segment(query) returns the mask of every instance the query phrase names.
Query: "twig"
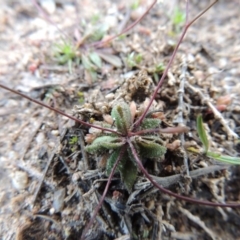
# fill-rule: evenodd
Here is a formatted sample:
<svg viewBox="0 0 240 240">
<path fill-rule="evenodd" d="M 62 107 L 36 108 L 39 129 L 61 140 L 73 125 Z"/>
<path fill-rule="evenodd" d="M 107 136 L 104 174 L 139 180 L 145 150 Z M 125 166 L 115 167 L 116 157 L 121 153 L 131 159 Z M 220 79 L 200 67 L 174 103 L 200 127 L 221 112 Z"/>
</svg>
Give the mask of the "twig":
<svg viewBox="0 0 240 240">
<path fill-rule="evenodd" d="M 25 147 L 24 151 L 21 156 L 20 159 L 23 160 L 27 151 L 28 150 L 30 146 L 33 141 L 34 136 L 36 135 L 39 130 L 39 129 L 41 126 L 45 117 L 46 117 L 49 112 L 50 111 L 46 111 L 45 109 L 45 112 L 41 118 L 42 119 L 38 119 L 38 123 L 36 127 L 31 131 L 31 135 L 32 136 L 28 137 L 28 141 L 25 145 Z"/>
<path fill-rule="evenodd" d="M 213 231 L 210 230 L 205 224 L 198 216 L 194 216 L 191 212 L 186 209 L 185 209 L 180 206 L 178 207 L 179 211 L 180 211 L 189 219 L 195 223 L 199 226 L 214 240 L 218 239 L 217 238 Z"/>
<path fill-rule="evenodd" d="M 220 165 L 216 165 L 214 166 L 210 166 L 206 168 L 202 168 L 188 172 L 191 178 L 196 178 L 210 173 L 228 168 L 228 166 Z M 165 177 L 159 177 L 151 175 L 150 175 L 157 183 L 166 188 L 171 186 L 172 185 L 177 183 L 181 180 L 182 176 L 181 174 L 176 174 L 176 175 Z M 148 182 L 140 183 L 136 183 L 134 186 L 135 189 L 139 189 L 146 188 L 148 183 L 149 185 L 151 184 L 149 180 Z"/>
<path fill-rule="evenodd" d="M 79 145 L 80 143 L 81 148 L 83 163 L 83 170 L 85 171 L 89 169 L 90 169 L 89 164 L 88 157 L 85 150 L 84 136 L 81 130 L 79 136 L 78 141 Z"/>
<path fill-rule="evenodd" d="M 43 174 L 39 170 L 32 166 L 27 166 L 27 163 L 23 161 L 18 161 L 16 164 L 17 167 L 23 170 L 29 174 L 31 176 L 39 180 L 43 178 Z M 45 184 L 53 190 L 54 188 L 53 184 L 49 181 L 45 180 Z"/>
<path fill-rule="evenodd" d="M 62 163 L 65 169 L 66 169 L 68 174 L 71 175 L 72 175 L 72 171 L 71 170 L 66 163 L 65 158 L 60 154 L 59 153 L 58 160 L 59 158 Z"/>
<path fill-rule="evenodd" d="M 164 193 L 179 199 L 193 203 L 199 204 L 202 205 L 218 207 L 240 207 L 240 204 L 238 203 L 228 203 L 224 204 L 220 203 L 216 203 L 204 200 L 200 200 L 195 198 L 187 197 L 173 192 L 163 187 L 156 182 L 143 166 L 142 162 L 138 156 L 137 151 L 133 144 L 132 143 L 129 139 L 127 139 L 127 143 L 128 143 L 131 149 L 132 153 L 139 168 L 152 184 L 157 188 Z"/>
<path fill-rule="evenodd" d="M 36 190 L 35 191 L 32 202 L 32 207 L 33 207 L 37 198 L 42 185 L 45 178 L 45 177 L 50 165 L 51 164 L 53 159 L 55 155 L 56 149 L 57 151 L 58 146 L 57 146 L 52 153 L 52 154 L 48 160 L 48 161 L 43 173 L 42 178 L 39 183 Z"/>
<path fill-rule="evenodd" d="M 113 217 L 109 209 L 109 208 L 106 207 L 104 203 L 102 205 L 101 211 L 102 210 L 105 216 L 105 220 L 107 220 L 110 226 L 110 229 L 114 229 L 113 221 L 114 223 Z M 99 199 L 100 201 L 101 196 L 96 190 L 94 193 L 97 204 L 99 204 Z M 106 197 L 105 200 L 106 202 Z"/>
<path fill-rule="evenodd" d="M 41 218 L 49 221 L 55 224 L 58 229 L 61 229 L 61 223 L 58 222 L 54 219 L 46 215 L 38 214 L 37 214 L 33 216 L 37 217 L 35 218 L 39 217 L 37 218 Z"/>
<path fill-rule="evenodd" d="M 59 147 L 58 144 L 52 152 L 52 154 L 48 160 L 47 164 L 42 175 L 42 177 L 38 185 L 36 190 L 35 191 L 32 202 L 32 207 L 33 207 L 37 198 L 42 185 L 49 167 L 51 164 L 56 152 Z M 66 128 L 64 131 L 64 134 L 61 134 L 60 142 L 62 142 L 62 141 L 65 136 L 65 134 L 67 130 Z"/>
<path fill-rule="evenodd" d="M 21 125 L 17 132 L 18 133 L 15 133 L 11 140 L 12 143 L 15 143 L 17 138 L 18 138 L 21 133 L 29 123 L 30 121 L 30 119 L 29 119 Z"/>
<path fill-rule="evenodd" d="M 81 238 L 81 240 L 84 240 L 85 238 L 86 233 L 87 233 L 94 221 L 96 216 L 102 205 L 105 197 L 109 188 L 112 178 L 118 165 L 118 164 L 122 158 L 123 155 L 126 150 L 126 147 L 123 146 L 117 159 L 114 165 L 110 174 L 106 185 L 103 193 L 100 200 L 99 199 L 99 203 L 96 207 L 93 213 L 89 222 L 83 231 Z"/>
<path fill-rule="evenodd" d="M 202 180 L 210 189 L 211 192 L 216 199 L 217 201 L 225 203 L 225 196 L 224 185 L 225 177 L 223 176 L 221 177 L 214 179 L 209 179 L 207 178 Z"/>
<path fill-rule="evenodd" d="M 183 126 L 184 121 L 183 120 L 184 101 L 183 99 L 184 93 L 184 86 L 186 79 L 186 75 L 187 67 L 186 58 L 187 57 L 183 56 L 182 71 L 182 72 L 180 76 L 180 86 L 178 92 L 179 92 L 178 109 L 178 114 L 177 121 L 180 126 Z M 183 145 L 184 147 L 185 142 L 184 133 L 181 133 L 180 135 L 181 145 L 181 149 L 183 153 L 183 155 L 185 170 L 188 177 L 189 175 L 188 157 Z"/>
<path fill-rule="evenodd" d="M 238 135 L 229 127 L 227 122 L 222 115 L 210 101 L 210 99 L 203 94 L 201 90 L 191 85 L 187 82 L 184 84 L 195 93 L 199 95 L 203 102 L 205 102 L 212 111 L 216 119 L 218 119 L 221 123 L 225 129 L 227 133 L 228 137 L 229 138 L 238 139 Z"/>
<path fill-rule="evenodd" d="M 124 18 L 118 27 L 118 32 L 122 32 L 124 29 L 131 16 L 131 12 L 130 8 L 128 8 L 124 17 Z"/>
</svg>

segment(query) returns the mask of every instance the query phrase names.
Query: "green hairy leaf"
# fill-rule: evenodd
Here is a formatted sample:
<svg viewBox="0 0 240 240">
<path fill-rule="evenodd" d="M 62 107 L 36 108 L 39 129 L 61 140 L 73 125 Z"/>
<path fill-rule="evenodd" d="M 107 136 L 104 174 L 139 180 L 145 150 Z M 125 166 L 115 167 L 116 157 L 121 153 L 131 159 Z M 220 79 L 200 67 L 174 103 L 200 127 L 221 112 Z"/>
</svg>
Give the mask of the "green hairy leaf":
<svg viewBox="0 0 240 240">
<path fill-rule="evenodd" d="M 136 181 L 137 175 L 137 167 L 130 159 L 125 163 L 124 167 L 119 169 L 120 174 L 123 182 L 129 193 L 130 192 L 131 192 L 133 186 L 135 181 Z"/>
<path fill-rule="evenodd" d="M 116 161 L 120 154 L 121 149 L 116 149 L 110 156 L 107 161 L 106 170 L 107 175 L 110 175 L 112 169 Z M 119 168 L 123 168 L 125 163 L 128 159 L 128 156 L 126 152 L 123 155 L 121 160 L 118 165 L 116 169 L 116 172 L 120 171 L 119 170 Z"/>
<path fill-rule="evenodd" d="M 154 158 L 160 157 L 164 155 L 166 153 L 166 149 L 162 144 L 161 140 L 157 137 L 153 136 L 148 136 L 150 137 L 143 136 L 145 137 L 137 137 L 136 140 L 138 147 L 139 145 L 140 151 L 140 155 L 145 157 Z"/>
<path fill-rule="evenodd" d="M 203 123 L 202 117 L 200 114 L 197 118 L 197 131 L 201 141 L 204 147 L 205 154 L 207 152 L 208 152 L 209 147 L 209 143 L 205 129 Z"/>
<path fill-rule="evenodd" d="M 92 144 L 85 147 L 85 150 L 90 153 L 94 153 L 101 150 L 106 149 L 115 149 L 119 148 L 125 144 L 125 142 L 120 138 L 116 136 L 100 136 L 94 140 Z"/>
<path fill-rule="evenodd" d="M 158 128 L 160 126 L 161 120 L 159 119 L 149 118 L 145 118 L 147 119 L 144 119 L 141 125 L 141 129 L 145 130 L 144 129 Z"/>
<path fill-rule="evenodd" d="M 129 192 L 131 192 L 132 187 L 137 177 L 137 168 L 135 164 L 131 161 L 127 152 L 127 150 L 123 155 L 121 160 L 118 165 L 116 171 L 120 173 L 121 179 L 124 184 L 124 185 Z M 107 161 L 106 172 L 108 176 L 110 174 L 113 167 L 119 156 L 121 150 L 119 149 L 117 150 L 116 150 L 112 153 Z"/>
<path fill-rule="evenodd" d="M 126 142 L 125 137 L 121 137 L 113 134 L 109 135 L 100 136 L 93 141 L 93 143 L 85 147 L 85 150 L 90 153 L 94 153 L 106 149 L 113 150 L 107 161 L 106 172 L 109 176 L 121 152 L 121 148 Z M 148 135 L 131 137 L 131 140 L 137 150 L 138 154 L 143 157 L 154 158 L 159 158 L 166 153 L 166 149 L 163 145 L 163 141 L 156 135 L 152 135 Z M 129 147 L 123 155 L 115 171 L 120 174 L 122 182 L 128 191 L 131 192 L 133 185 L 136 180 L 137 176 L 137 167 L 135 163 L 135 159 Z M 127 135 L 133 123 L 131 112 L 129 106 L 124 102 L 119 102 L 114 106 L 112 110 L 111 115 L 115 122 L 118 132 L 124 135 Z M 147 118 L 143 122 L 140 129 L 158 128 L 161 122 L 159 119 L 155 119 Z"/>
<path fill-rule="evenodd" d="M 118 131 L 126 135 L 132 124 L 132 118 L 130 109 L 128 105 L 124 102 L 121 102 L 119 103 L 113 107 L 111 114 L 112 117 L 115 121 L 116 126 Z"/>
</svg>

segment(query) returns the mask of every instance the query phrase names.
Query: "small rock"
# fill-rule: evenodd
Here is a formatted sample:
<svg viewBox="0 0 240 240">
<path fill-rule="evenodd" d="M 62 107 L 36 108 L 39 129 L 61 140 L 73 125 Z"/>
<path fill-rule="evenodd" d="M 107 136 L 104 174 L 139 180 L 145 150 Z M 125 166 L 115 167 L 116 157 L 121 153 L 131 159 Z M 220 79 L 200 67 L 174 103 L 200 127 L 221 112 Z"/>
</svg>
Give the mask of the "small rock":
<svg viewBox="0 0 240 240">
<path fill-rule="evenodd" d="M 58 189 L 58 190 L 54 192 L 53 201 L 53 207 L 55 210 L 55 212 L 60 212 L 62 210 L 64 203 L 65 194 L 66 194 L 65 188 L 62 188 Z"/>
<path fill-rule="evenodd" d="M 51 0 L 41 0 L 40 3 L 43 9 L 47 11 L 49 14 L 53 14 L 55 12 L 56 8 L 56 6 L 55 1 Z"/>
<path fill-rule="evenodd" d="M 12 183 L 15 189 L 20 190 L 18 191 L 25 189 L 27 187 L 28 181 L 28 176 L 26 172 L 20 171 L 16 171 L 13 176 L 12 181 Z"/>
</svg>

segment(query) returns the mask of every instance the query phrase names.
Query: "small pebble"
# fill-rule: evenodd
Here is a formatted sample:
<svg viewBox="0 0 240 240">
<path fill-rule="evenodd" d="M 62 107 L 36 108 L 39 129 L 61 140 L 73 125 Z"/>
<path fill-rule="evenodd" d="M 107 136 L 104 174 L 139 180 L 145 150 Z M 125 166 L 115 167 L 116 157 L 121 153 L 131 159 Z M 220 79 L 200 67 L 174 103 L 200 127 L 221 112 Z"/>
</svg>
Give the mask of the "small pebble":
<svg viewBox="0 0 240 240">
<path fill-rule="evenodd" d="M 55 210 L 55 212 L 60 212 L 62 209 L 64 204 L 64 200 L 66 193 L 65 188 L 62 188 L 58 189 L 58 190 L 54 192 L 53 207 Z"/>
<path fill-rule="evenodd" d="M 52 130 L 51 133 L 55 136 L 59 136 L 59 131 L 57 130 Z"/>
<path fill-rule="evenodd" d="M 21 171 L 17 171 L 13 174 L 12 183 L 14 188 L 20 191 L 21 190 L 25 189 L 27 187 L 28 181 L 28 176 L 26 172 Z"/>
<path fill-rule="evenodd" d="M 41 0 L 40 3 L 43 9 L 49 13 L 49 14 L 53 14 L 55 12 L 56 8 L 56 6 L 55 1 L 51 0 Z"/>
</svg>

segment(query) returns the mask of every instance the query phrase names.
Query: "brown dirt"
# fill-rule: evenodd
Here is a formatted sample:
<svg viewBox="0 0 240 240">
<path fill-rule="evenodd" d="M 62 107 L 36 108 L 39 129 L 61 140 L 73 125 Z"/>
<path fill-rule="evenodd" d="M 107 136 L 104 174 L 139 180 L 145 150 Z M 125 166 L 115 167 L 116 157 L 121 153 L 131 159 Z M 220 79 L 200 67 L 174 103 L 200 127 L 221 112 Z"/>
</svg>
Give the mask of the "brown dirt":
<svg viewBox="0 0 240 240">
<path fill-rule="evenodd" d="M 166 66 L 179 35 L 182 26 L 173 26 L 171 19 L 176 5 L 184 10 L 184 2 L 178 6 L 178 1 L 158 3 L 142 21 L 123 38 L 118 39 L 104 49 L 118 58 L 112 64 L 104 62 L 95 79 L 81 65 L 74 63 L 70 74 L 68 65 L 59 65 L 52 57 L 55 44 L 67 35 L 71 40 L 96 24 L 110 23 L 108 34 L 118 32 L 138 17 L 151 2 L 146 0 L 140 1 L 140 6 L 135 10 L 130 10 L 131 2 L 123 0 L 115 1 L 78 1 L 53 1 L 55 7 L 47 6 L 48 15 L 61 31 L 44 18 L 41 12 L 31 3 L 1 0 L 0 19 L 0 79 L 1 83 L 48 103 L 71 114 L 75 114 L 87 121 L 91 119 L 102 121 L 103 114 L 109 114 L 114 100 L 123 98 L 128 102 L 135 101 L 139 110 L 146 98 L 150 97 L 154 87 L 156 74 L 155 65 L 162 64 Z M 0 89 L 0 96 L 0 183 L 0 239 L 78 239 L 103 191 L 107 177 L 104 173 L 104 156 L 84 155 L 84 136 L 88 129 L 75 124 L 67 119 L 22 98 Z M 240 112 L 239 105 L 240 85 L 238 80 L 240 76 L 240 18 L 238 1 L 220 1 L 190 28 L 168 74 L 168 79 L 161 89 L 156 99 L 155 108 L 165 110 L 160 115 L 164 120 L 162 127 L 179 123 L 178 116 L 180 75 L 185 75 L 188 83 L 184 89 L 184 123 L 190 127 L 190 133 L 185 135 L 186 144 L 201 145 L 196 133 L 196 117 L 199 112 L 203 113 L 205 122 L 208 126 L 212 149 L 234 156 L 239 156 L 239 143 L 233 141 L 229 133 L 212 113 L 208 113 L 207 102 L 222 104 L 222 96 L 230 98 L 222 115 L 230 129 L 240 134 Z M 97 221 L 92 228 L 88 239 L 130 239 L 130 233 L 138 239 L 240 239 L 240 209 L 225 209 L 195 205 L 177 200 L 161 193 L 150 187 L 142 190 L 131 203 L 127 192 L 116 174 Z M 202 177 L 193 178 L 191 184 L 185 175 L 182 148 L 176 150 L 169 150 L 163 162 L 145 162 L 145 166 L 150 173 L 162 177 L 182 174 L 181 179 L 169 188 L 174 191 L 182 194 L 186 192 L 190 196 L 217 202 L 240 202 L 239 167 L 235 166 L 223 171 L 217 171 Z M 188 153 L 190 171 L 218 164 L 214 161 Z M 206 7 L 209 1 L 194 1 L 189 6 L 189 19 Z M 142 55 L 142 61 L 133 67 L 128 65 L 126 60 L 133 51 Z M 162 135 L 166 145 L 176 143 L 180 136 Z M 74 108 L 79 102 L 79 92 L 83 93 L 85 104 Z M 146 180 L 140 172 L 135 187 Z M 207 99 L 203 99 L 191 86 L 201 90 Z M 68 143 L 73 136 L 78 136 L 78 141 L 74 144 Z M 79 53 L 87 53 L 88 46 L 80 48 Z M 121 67 L 112 66 L 121 59 Z M 141 87 L 143 79 L 147 82 L 147 86 Z M 187 72 L 182 68 L 186 60 Z M 112 197 L 120 193 L 118 201 Z M 86 158 L 88 158 L 88 166 L 84 165 Z"/>
</svg>

